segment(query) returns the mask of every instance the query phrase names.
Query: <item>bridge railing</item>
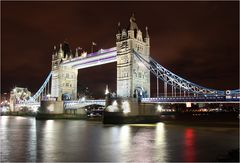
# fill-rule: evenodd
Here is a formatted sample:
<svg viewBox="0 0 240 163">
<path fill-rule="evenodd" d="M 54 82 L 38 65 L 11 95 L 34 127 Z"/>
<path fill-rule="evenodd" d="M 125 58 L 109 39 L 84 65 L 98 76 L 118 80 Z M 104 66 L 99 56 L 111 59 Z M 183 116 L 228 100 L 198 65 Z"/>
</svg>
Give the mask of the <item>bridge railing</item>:
<svg viewBox="0 0 240 163">
<path fill-rule="evenodd" d="M 100 105 L 104 106 L 105 104 L 105 100 L 99 99 L 97 100 L 80 100 L 68 101 L 64 101 L 64 108 L 65 110 L 70 109 L 78 109 L 76 108 L 87 106 L 96 104 L 94 105 Z"/>
<path fill-rule="evenodd" d="M 172 95 L 175 90 L 175 95 L 176 93 L 176 88 L 177 90 L 178 88 L 180 95 L 182 91 L 184 91 L 184 95 L 185 97 L 185 92 L 192 93 L 195 95 L 199 95 L 201 96 L 205 95 L 210 96 L 215 96 L 215 95 L 219 96 L 223 96 L 227 93 L 225 91 L 212 89 L 207 88 L 194 83 L 187 80 L 175 74 L 168 70 L 158 63 L 152 58 L 150 57 L 146 58 L 137 53 L 134 49 L 133 52 L 137 59 L 153 74 L 157 77 L 157 83 L 159 78 L 160 79 L 164 82 L 164 87 L 168 88 L 167 87 L 167 85 L 173 86 L 172 87 Z M 229 94 L 239 94 L 239 89 L 237 90 L 227 90 L 231 93 Z M 168 92 L 164 90 L 165 95 Z"/>
<path fill-rule="evenodd" d="M 197 97 L 191 96 L 189 97 L 166 97 L 150 98 L 143 98 L 142 101 L 143 102 L 155 103 L 160 102 L 211 102 L 216 101 L 216 102 L 233 101 L 239 101 L 240 99 L 239 97 L 226 98 L 226 96 L 205 96 Z"/>
</svg>

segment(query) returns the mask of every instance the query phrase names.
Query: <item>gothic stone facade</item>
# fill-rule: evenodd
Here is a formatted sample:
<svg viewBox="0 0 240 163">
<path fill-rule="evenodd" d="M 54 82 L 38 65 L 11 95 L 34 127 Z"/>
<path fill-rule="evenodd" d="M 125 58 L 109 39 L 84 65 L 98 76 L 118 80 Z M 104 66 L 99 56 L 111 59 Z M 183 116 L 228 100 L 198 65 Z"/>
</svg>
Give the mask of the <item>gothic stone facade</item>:
<svg viewBox="0 0 240 163">
<path fill-rule="evenodd" d="M 133 49 L 144 58 L 149 61 L 150 47 L 150 40 L 146 26 L 146 35 L 143 41 L 142 32 L 138 28 L 134 15 L 130 19 L 130 24 L 127 30 L 121 28 L 119 22 L 118 32 L 116 35 L 117 57 L 117 95 L 120 97 L 135 97 L 139 89 L 142 90 L 143 97 L 150 97 L 150 72 L 136 57 L 133 53 Z"/>
<path fill-rule="evenodd" d="M 150 72 L 136 57 L 133 53 L 133 50 L 147 60 L 149 60 L 150 48 L 150 40 L 146 26 L 146 34 L 144 40 L 142 33 L 138 28 L 134 15 L 132 15 L 128 29 L 121 29 L 120 23 L 118 27 L 118 32 L 116 36 L 117 58 L 117 96 L 122 97 L 134 97 L 140 93 L 143 97 L 150 97 Z M 72 55 L 68 47 L 60 45 L 59 51 L 56 51 L 55 47 L 55 53 L 52 57 L 52 77 L 51 96 L 60 99 L 64 96 L 71 99 L 71 100 L 75 100 L 77 97 L 77 78 L 78 70 L 74 68 L 61 65 L 62 61 L 66 60 L 72 57 Z"/>
<path fill-rule="evenodd" d="M 64 60 L 68 59 L 68 55 L 66 54 L 64 57 L 64 52 L 62 48 L 62 46 L 60 43 L 60 48 L 58 52 L 56 51 L 54 55 L 52 57 L 52 77 L 51 96 L 60 99 L 64 98 L 65 100 L 68 99 L 74 100 L 77 99 L 77 80 L 78 70 L 71 67 L 61 65 L 61 62 Z"/>
</svg>

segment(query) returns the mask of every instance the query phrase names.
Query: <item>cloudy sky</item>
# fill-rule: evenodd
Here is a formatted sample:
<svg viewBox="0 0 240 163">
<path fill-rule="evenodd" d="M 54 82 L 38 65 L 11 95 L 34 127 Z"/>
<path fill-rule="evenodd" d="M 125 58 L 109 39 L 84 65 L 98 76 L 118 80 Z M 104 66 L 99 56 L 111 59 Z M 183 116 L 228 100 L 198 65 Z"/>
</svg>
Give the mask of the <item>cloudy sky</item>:
<svg viewBox="0 0 240 163">
<path fill-rule="evenodd" d="M 115 47 L 115 35 L 117 31 L 117 24 L 120 20 L 122 26 L 128 26 L 130 17 L 133 11 L 138 25 L 145 35 L 145 26 L 148 26 L 149 30 L 151 46 L 151 56 L 167 69 L 188 80 L 203 86 L 221 90 L 238 88 L 239 68 L 239 2 L 233 2 L 1 2 L 1 92 L 7 92 L 15 86 L 28 87 L 30 91 L 35 92 L 41 86 L 51 69 L 51 56 L 53 52 L 53 46 L 65 41 L 69 43 L 72 50 L 79 46 L 90 52 L 92 40 L 98 44 L 95 49 Z M 80 85 L 87 86 L 97 96 L 103 96 L 105 86 L 107 83 L 112 91 L 116 91 L 116 63 L 81 70 L 79 70 L 78 80 Z M 151 81 L 152 89 L 152 96 L 155 92 L 156 80 L 153 76 Z"/>
</svg>

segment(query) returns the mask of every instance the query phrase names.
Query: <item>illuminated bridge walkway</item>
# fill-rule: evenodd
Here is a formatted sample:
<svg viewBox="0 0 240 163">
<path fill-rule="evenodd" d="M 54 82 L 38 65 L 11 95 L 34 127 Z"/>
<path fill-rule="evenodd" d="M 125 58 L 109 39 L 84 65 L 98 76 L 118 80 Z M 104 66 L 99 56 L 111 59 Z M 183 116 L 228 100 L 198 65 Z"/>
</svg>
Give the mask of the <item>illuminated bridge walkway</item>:
<svg viewBox="0 0 240 163">
<path fill-rule="evenodd" d="M 239 102 L 239 98 L 237 97 L 226 98 L 225 96 L 214 96 L 206 97 L 202 96 L 198 97 L 190 96 L 188 97 L 168 97 L 150 98 L 144 98 L 140 101 L 143 103 L 184 103 L 188 102 L 197 103 L 234 103 Z"/>
<path fill-rule="evenodd" d="M 230 98 L 231 97 L 226 98 L 226 96 L 211 96 L 207 97 L 203 96 L 198 97 L 191 96 L 187 97 L 168 97 L 148 98 L 142 98 L 141 103 L 153 103 L 151 104 L 158 103 L 172 103 L 172 104 L 176 103 L 181 104 L 179 103 L 184 103 L 184 104 L 188 102 L 195 103 L 234 103 L 239 102 L 239 98 L 238 97 L 234 97 Z M 105 106 L 105 99 L 99 99 L 97 100 L 80 100 L 68 101 L 64 101 L 64 108 L 65 110 L 72 109 L 79 109 L 83 108 L 87 106 L 94 105 Z M 30 102 L 25 102 L 17 104 L 18 107 L 32 107 L 36 108 L 40 107 L 40 102 L 34 101 Z"/>
<path fill-rule="evenodd" d="M 231 98 L 227 98 L 224 96 L 218 96 L 200 97 L 193 97 L 188 96 L 190 97 L 168 97 L 150 98 L 143 98 L 141 101 L 141 103 L 185 103 L 189 102 L 194 103 L 235 103 L 239 101 L 239 98 L 235 97 Z M 105 100 L 103 99 L 101 100 L 87 100 L 69 101 L 65 101 L 64 104 L 64 108 L 67 109 L 78 109 L 86 106 L 93 105 L 98 105 L 105 106 Z"/>
<path fill-rule="evenodd" d="M 158 103 L 184 103 L 184 104 L 188 102 L 193 103 L 235 103 L 239 101 L 239 99 L 235 97 L 227 100 L 225 96 L 212 96 L 210 97 L 168 97 L 150 98 L 143 98 L 141 101 L 141 103 L 153 103 L 151 104 Z M 86 100 L 82 101 L 82 100 L 69 101 L 65 101 L 64 104 L 64 108 L 65 110 L 72 109 L 79 109 L 88 106 L 92 105 L 96 105 L 105 106 L 105 100 L 103 99 L 99 100 Z"/>
<path fill-rule="evenodd" d="M 105 99 L 101 100 L 82 100 L 68 101 L 64 101 L 64 108 L 65 110 L 72 109 L 77 109 L 92 105 L 98 105 L 105 106 Z"/>
</svg>

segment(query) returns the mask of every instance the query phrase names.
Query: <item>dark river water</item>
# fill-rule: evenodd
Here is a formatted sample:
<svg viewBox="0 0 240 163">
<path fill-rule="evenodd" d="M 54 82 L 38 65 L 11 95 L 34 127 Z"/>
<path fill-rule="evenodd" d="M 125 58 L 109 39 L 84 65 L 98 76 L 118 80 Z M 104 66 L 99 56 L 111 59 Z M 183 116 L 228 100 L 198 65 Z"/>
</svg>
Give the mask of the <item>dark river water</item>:
<svg viewBox="0 0 240 163">
<path fill-rule="evenodd" d="M 62 161 L 66 162 L 95 161 L 100 161 L 104 162 L 109 161 L 113 162 L 122 161 L 132 161 L 137 162 L 141 161 L 156 162 L 185 161 L 215 161 L 218 156 L 222 154 L 226 154 L 229 150 L 238 148 L 239 144 L 239 140 L 238 136 L 239 128 L 199 127 L 189 127 L 181 125 L 169 125 L 161 123 L 150 125 L 104 125 L 99 122 L 95 122 L 79 120 L 53 120 L 39 121 L 34 118 L 24 117 L 16 117 L 0 116 L 0 161 L 23 161 L 21 162 L 29 161 L 34 162 L 38 161 L 49 162 Z"/>
</svg>

